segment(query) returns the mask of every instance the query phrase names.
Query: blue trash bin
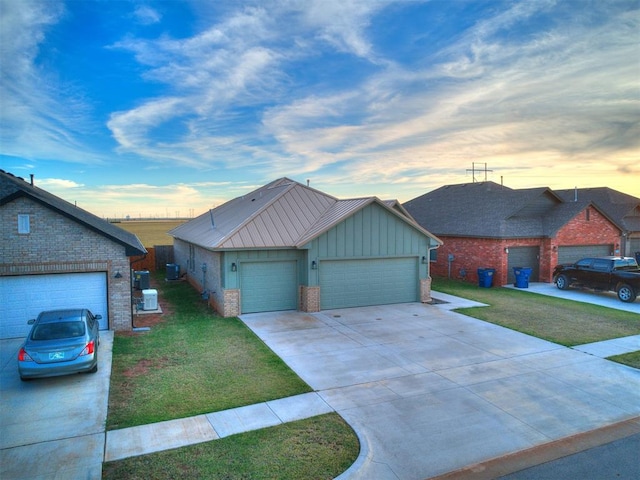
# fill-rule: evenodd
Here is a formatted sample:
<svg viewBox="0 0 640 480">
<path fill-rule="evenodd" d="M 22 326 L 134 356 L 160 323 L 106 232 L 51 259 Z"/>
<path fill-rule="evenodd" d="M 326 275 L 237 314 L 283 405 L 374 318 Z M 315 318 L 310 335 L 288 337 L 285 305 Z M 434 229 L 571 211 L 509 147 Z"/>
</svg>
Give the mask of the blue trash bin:
<svg viewBox="0 0 640 480">
<path fill-rule="evenodd" d="M 494 272 L 495 274 L 495 269 L 487 268 L 477 268 L 479 286 L 484 288 L 488 288 L 492 287 Z"/>
<path fill-rule="evenodd" d="M 515 278 L 514 286 L 518 288 L 529 288 L 529 279 L 532 272 L 532 268 L 524 267 L 513 267 Z"/>
</svg>

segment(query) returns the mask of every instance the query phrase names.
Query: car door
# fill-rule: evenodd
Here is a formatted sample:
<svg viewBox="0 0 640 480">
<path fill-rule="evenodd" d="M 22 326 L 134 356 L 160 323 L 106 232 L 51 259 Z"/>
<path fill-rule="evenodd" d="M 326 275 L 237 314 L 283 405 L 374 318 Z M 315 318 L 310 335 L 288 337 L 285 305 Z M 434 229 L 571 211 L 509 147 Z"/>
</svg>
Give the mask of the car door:
<svg viewBox="0 0 640 480">
<path fill-rule="evenodd" d="M 578 261 L 575 265 L 575 267 L 571 275 L 571 283 L 588 283 L 592 274 L 592 269 L 591 267 L 593 260 L 592 258 L 586 258 Z"/>
</svg>

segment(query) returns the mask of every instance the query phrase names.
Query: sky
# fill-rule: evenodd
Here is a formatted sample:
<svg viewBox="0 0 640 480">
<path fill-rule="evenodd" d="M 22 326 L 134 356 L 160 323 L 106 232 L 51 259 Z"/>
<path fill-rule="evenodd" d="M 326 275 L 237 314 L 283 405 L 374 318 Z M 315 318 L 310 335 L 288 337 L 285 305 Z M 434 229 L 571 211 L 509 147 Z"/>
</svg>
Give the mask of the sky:
<svg viewBox="0 0 640 480">
<path fill-rule="evenodd" d="M 104 218 L 192 217 L 283 176 L 341 198 L 372 196 L 404 202 L 445 185 L 488 180 L 514 188 L 548 187 L 554 189 L 609 187 L 640 198 L 640 1 L 579 0 L 491 1 L 475 0 L 262 0 L 68 1 L 0 0 L 0 169 L 27 179 L 34 173 L 36 185 Z"/>
</svg>

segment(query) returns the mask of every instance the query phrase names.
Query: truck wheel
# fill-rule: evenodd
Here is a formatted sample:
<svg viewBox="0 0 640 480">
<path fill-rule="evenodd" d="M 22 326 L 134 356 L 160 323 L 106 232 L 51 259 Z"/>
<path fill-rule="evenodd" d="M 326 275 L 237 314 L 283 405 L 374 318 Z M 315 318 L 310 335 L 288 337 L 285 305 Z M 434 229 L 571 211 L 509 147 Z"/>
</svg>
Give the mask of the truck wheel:
<svg viewBox="0 0 640 480">
<path fill-rule="evenodd" d="M 562 290 L 566 290 L 569 286 L 569 282 L 568 278 L 564 275 L 559 275 L 556 280 L 556 284 L 558 289 Z"/>
<path fill-rule="evenodd" d="M 618 297 L 622 302 L 629 303 L 633 302 L 636 298 L 636 294 L 632 287 L 626 284 L 619 285 L 617 292 Z"/>
</svg>

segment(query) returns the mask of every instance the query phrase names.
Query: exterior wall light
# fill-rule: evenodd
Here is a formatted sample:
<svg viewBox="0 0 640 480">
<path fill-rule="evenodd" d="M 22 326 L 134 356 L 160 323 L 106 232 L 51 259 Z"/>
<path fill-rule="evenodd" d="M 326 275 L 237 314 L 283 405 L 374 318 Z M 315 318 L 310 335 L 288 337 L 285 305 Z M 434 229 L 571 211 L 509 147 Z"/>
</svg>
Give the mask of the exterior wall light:
<svg viewBox="0 0 640 480">
<path fill-rule="evenodd" d="M 508 254 L 509 253 L 509 249 L 510 248 L 506 247 L 504 248 L 504 252 Z"/>
<path fill-rule="evenodd" d="M 237 270 L 237 266 L 235 262 L 231 264 L 231 270 L 232 272 L 236 272 Z"/>
<path fill-rule="evenodd" d="M 422 264 L 427 264 L 427 258 L 426 256 L 422 256 L 421 261 Z"/>
<path fill-rule="evenodd" d="M 118 279 L 123 277 L 122 276 L 122 275 L 118 270 L 114 276 L 114 278 Z"/>
<path fill-rule="evenodd" d="M 311 262 L 311 268 L 312 270 L 316 270 L 318 268 L 317 263 L 315 260 Z"/>
</svg>

